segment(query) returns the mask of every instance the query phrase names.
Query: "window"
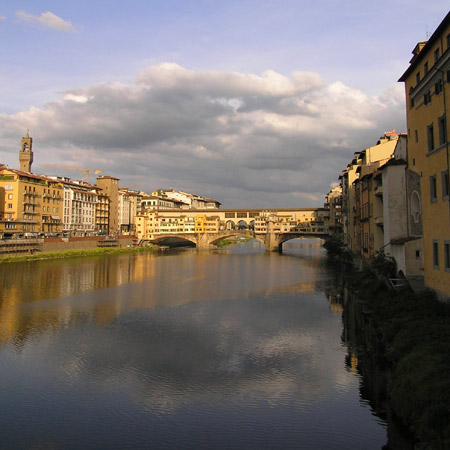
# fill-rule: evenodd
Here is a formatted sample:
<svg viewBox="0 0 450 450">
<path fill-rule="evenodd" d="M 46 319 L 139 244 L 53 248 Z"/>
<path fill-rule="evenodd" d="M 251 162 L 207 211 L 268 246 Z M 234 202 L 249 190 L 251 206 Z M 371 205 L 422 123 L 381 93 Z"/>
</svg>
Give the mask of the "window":
<svg viewBox="0 0 450 450">
<path fill-rule="evenodd" d="M 439 145 L 444 145 L 447 141 L 446 119 L 445 113 L 444 115 L 438 118 L 438 123 L 439 141 Z"/>
<path fill-rule="evenodd" d="M 429 177 L 430 181 L 430 201 L 433 203 L 437 202 L 437 188 L 436 175 L 433 175 Z"/>
<path fill-rule="evenodd" d="M 9 208 L 7 209 L 12 209 L 12 204 L 10 203 L 8 203 L 7 207 Z"/>
<path fill-rule="evenodd" d="M 419 83 L 420 83 L 420 71 L 416 73 L 416 82 Z"/>
<path fill-rule="evenodd" d="M 446 272 L 450 272 L 450 241 L 444 241 L 444 261 L 445 267 L 444 267 Z"/>
<path fill-rule="evenodd" d="M 440 49 L 439 47 L 435 50 L 434 55 L 434 63 L 435 63 L 439 60 L 440 56 Z"/>
<path fill-rule="evenodd" d="M 417 144 L 419 140 L 418 131 L 419 130 L 415 130 L 415 141 Z"/>
<path fill-rule="evenodd" d="M 429 69 L 428 65 L 428 61 L 424 63 L 424 75 L 426 75 L 428 73 Z"/>
<path fill-rule="evenodd" d="M 450 48 L 450 34 L 448 34 L 446 38 L 447 49 Z"/>
<path fill-rule="evenodd" d="M 430 91 L 427 91 L 424 95 L 424 100 L 423 100 L 425 105 L 427 105 L 431 103 L 431 95 Z"/>
<path fill-rule="evenodd" d="M 8 198 L 10 201 L 13 197 L 13 194 L 11 193 L 8 194 Z"/>
<path fill-rule="evenodd" d="M 6 184 L 4 187 L 5 190 L 13 190 L 13 185 L 11 184 Z"/>
<path fill-rule="evenodd" d="M 439 249 L 438 242 L 437 240 L 433 240 L 432 244 L 433 254 L 433 268 L 438 270 L 439 268 Z"/>
<path fill-rule="evenodd" d="M 413 91 L 413 87 L 410 87 L 409 91 L 410 101 L 410 106 L 411 108 L 414 107 L 414 97 L 412 95 Z"/>
<path fill-rule="evenodd" d="M 434 140 L 434 133 L 433 124 L 429 124 L 431 125 L 427 126 L 427 134 L 428 146 L 428 150 L 429 152 L 433 151 L 435 147 Z"/>
<path fill-rule="evenodd" d="M 449 198 L 449 175 L 448 170 L 441 172 L 442 193 L 442 199 L 444 200 L 448 200 Z"/>
<path fill-rule="evenodd" d="M 439 94 L 441 93 L 443 88 L 442 81 L 443 80 L 438 80 L 440 81 L 436 82 L 434 86 L 435 90 L 435 94 Z"/>
</svg>

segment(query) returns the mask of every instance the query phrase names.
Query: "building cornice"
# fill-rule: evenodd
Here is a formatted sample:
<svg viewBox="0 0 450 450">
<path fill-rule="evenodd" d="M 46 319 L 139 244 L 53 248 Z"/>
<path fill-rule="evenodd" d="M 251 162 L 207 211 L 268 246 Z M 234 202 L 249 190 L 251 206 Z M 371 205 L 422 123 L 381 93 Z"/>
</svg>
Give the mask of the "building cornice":
<svg viewBox="0 0 450 450">
<path fill-rule="evenodd" d="M 408 68 L 398 80 L 400 82 L 404 82 L 409 76 L 418 66 L 421 63 L 432 47 L 440 38 L 442 33 L 445 29 L 450 23 L 450 11 L 439 25 L 426 43 L 423 47 L 421 51 L 411 59 L 410 64 Z"/>
</svg>

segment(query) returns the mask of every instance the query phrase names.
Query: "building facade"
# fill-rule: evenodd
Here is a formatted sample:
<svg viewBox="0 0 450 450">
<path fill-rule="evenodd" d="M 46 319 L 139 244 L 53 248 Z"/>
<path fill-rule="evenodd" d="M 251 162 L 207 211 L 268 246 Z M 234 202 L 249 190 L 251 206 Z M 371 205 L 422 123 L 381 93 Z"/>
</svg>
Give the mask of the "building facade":
<svg viewBox="0 0 450 450">
<path fill-rule="evenodd" d="M 408 167 L 420 177 L 420 191 L 410 192 L 410 220 L 416 220 L 421 214 L 423 226 L 423 248 L 425 284 L 446 296 L 450 295 L 450 213 L 449 190 L 449 128 L 448 123 L 450 95 L 450 12 L 426 42 L 419 42 L 414 49 L 410 65 L 398 81 L 404 82 L 407 101 L 406 110 L 408 133 Z"/>
<path fill-rule="evenodd" d="M 101 189 L 103 194 L 109 198 L 108 223 L 108 233 L 112 235 L 118 235 L 120 232 L 119 207 L 119 178 L 114 177 L 110 176 L 98 176 L 96 185 Z"/>
<path fill-rule="evenodd" d="M 0 232 L 3 237 L 19 237 L 36 236 L 41 233 L 49 234 L 62 232 L 63 190 L 62 184 L 46 177 L 0 166 Z"/>
</svg>

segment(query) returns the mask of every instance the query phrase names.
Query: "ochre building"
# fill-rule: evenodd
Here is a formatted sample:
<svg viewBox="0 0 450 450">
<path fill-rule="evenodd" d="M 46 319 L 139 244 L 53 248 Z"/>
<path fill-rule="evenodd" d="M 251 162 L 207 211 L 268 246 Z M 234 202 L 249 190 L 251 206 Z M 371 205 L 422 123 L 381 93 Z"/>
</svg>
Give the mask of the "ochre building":
<svg viewBox="0 0 450 450">
<path fill-rule="evenodd" d="M 399 80 L 405 84 L 408 133 L 408 168 L 420 175 L 420 199 L 411 197 L 409 201 L 415 215 L 421 215 L 423 224 L 424 277 L 426 285 L 445 295 L 450 295 L 450 213 L 449 190 L 449 129 L 448 124 L 450 97 L 450 12 L 431 36 L 427 42 L 419 42 L 414 49 L 410 65 Z"/>
</svg>

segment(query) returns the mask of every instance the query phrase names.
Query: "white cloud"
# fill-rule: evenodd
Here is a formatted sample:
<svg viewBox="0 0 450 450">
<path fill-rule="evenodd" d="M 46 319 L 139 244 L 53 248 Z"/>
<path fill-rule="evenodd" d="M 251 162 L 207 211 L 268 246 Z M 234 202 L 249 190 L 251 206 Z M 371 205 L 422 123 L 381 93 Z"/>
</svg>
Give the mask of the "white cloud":
<svg viewBox="0 0 450 450">
<path fill-rule="evenodd" d="M 59 101 L 12 115 L 0 114 L 0 148 L 16 160 L 16 146 L 11 147 L 11 142 L 18 142 L 23 130 L 29 128 L 38 149 L 35 154 L 35 168 L 50 161 L 82 164 L 85 168 L 95 163 L 95 168 L 123 179 L 125 184 L 136 183 L 149 190 L 167 186 L 194 191 L 220 200 L 227 206 L 320 206 L 322 197 L 356 151 L 373 144 L 384 132 L 393 128 L 404 131 L 404 98 L 401 86 L 396 86 L 379 96 L 374 97 L 338 82 L 327 85 L 318 74 L 297 72 L 287 76 L 269 70 L 260 75 L 222 71 L 192 71 L 174 64 L 164 63 L 149 67 L 138 74 L 135 81 L 129 84 L 106 83 L 68 90 Z M 251 194 L 252 204 L 248 204 Z"/>
<path fill-rule="evenodd" d="M 75 32 L 76 30 L 72 23 L 61 18 L 49 11 L 42 13 L 38 16 L 33 15 L 28 13 L 24 11 L 16 11 L 16 16 L 21 20 L 27 22 L 33 23 L 37 23 L 45 27 L 64 32 Z"/>
<path fill-rule="evenodd" d="M 0 15 L 0 19 L 1 21 L 6 20 L 6 17 L 2 15 Z"/>
</svg>

